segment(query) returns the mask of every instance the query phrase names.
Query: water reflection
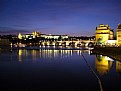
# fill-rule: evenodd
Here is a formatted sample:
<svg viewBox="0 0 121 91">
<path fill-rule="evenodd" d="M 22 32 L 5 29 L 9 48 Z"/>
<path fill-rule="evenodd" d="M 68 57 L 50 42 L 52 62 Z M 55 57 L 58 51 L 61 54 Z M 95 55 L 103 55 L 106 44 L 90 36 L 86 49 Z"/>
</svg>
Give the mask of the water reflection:
<svg viewBox="0 0 121 91">
<path fill-rule="evenodd" d="M 8 50 L 4 50 L 0 49 L 0 59 L 1 65 L 0 63 L 0 68 L 2 71 L 2 79 L 4 79 L 2 82 L 7 83 L 11 86 L 17 87 L 13 85 L 24 83 L 29 84 L 33 83 L 30 87 L 28 85 L 28 88 L 32 88 L 33 85 L 36 89 L 36 85 L 34 83 L 39 82 L 37 84 L 39 88 L 44 82 L 45 84 L 44 85 L 45 87 L 47 83 L 48 86 L 68 86 L 67 88 L 73 87 L 75 88 L 84 88 L 84 90 L 84 91 L 92 90 L 93 91 L 98 91 L 97 88 L 98 89 L 97 79 L 95 79 L 95 76 L 91 73 L 89 68 L 86 64 L 82 56 L 82 54 L 83 54 L 89 64 L 95 72 L 96 74 L 98 73 L 102 76 L 101 80 L 103 84 L 102 84 L 104 88 L 105 91 L 112 91 L 109 89 L 116 88 L 120 88 L 120 84 L 117 83 L 121 81 L 121 62 L 119 61 L 114 61 L 108 57 L 107 56 L 97 55 L 91 55 L 91 54 L 90 50 L 60 50 L 38 49 L 35 50 L 31 49 L 28 50 L 24 49 L 19 49 L 10 51 Z M 86 89 L 84 86 L 88 86 L 90 88 L 87 88 L 89 90 L 85 90 Z M 19 79 L 17 79 L 21 77 L 23 78 L 23 80 Z M 96 90 L 90 89 L 92 88 L 97 89 Z M 2 84 L 5 86 L 6 88 L 6 84 Z M 82 85 L 83 83 L 83 87 L 79 87 Z M 111 73 L 109 74 L 107 76 L 107 73 Z M 7 77 L 7 80 L 4 80 L 6 79 Z M 10 83 L 13 82 L 12 84 Z M 72 85 L 69 84 L 71 83 Z M 109 84 L 112 83 L 111 85 Z M 71 90 L 66 90 L 69 91 Z M 8 80 L 9 78 L 9 82 Z M 65 80 L 66 78 L 66 82 Z"/>
<path fill-rule="evenodd" d="M 36 61 L 37 59 L 41 59 L 40 58 L 45 60 L 46 59 L 55 59 L 70 58 L 73 56 L 77 55 L 81 56 L 83 52 L 84 53 L 88 53 L 86 54 L 91 55 L 91 51 L 89 50 L 52 50 L 46 49 L 34 50 L 30 50 L 22 49 L 14 50 L 10 51 L 9 49 L 4 49 L 4 50 L 0 48 L 0 52 L 1 60 L 3 59 L 6 60 L 11 59 L 11 61 L 15 60 L 15 59 L 17 60 L 16 56 L 17 58 L 18 56 L 18 61 L 21 62 L 25 61 L 31 59 L 29 60 Z M 100 75 L 102 75 L 106 74 L 112 69 L 113 65 L 115 65 L 114 68 L 117 73 L 117 74 L 121 74 L 121 62 L 119 61 L 115 61 L 112 59 L 106 56 L 98 55 L 96 55 L 95 62 L 95 67 L 97 71 Z"/>
<path fill-rule="evenodd" d="M 18 59 L 20 60 L 17 60 L 21 62 L 22 60 L 22 53 L 23 53 L 21 49 L 19 49 L 18 54 Z"/>
<path fill-rule="evenodd" d="M 113 63 L 112 59 L 108 58 L 110 57 L 100 55 L 96 55 L 96 61 L 95 59 L 96 69 L 99 73 L 101 75 L 107 74 L 112 67 Z"/>
<path fill-rule="evenodd" d="M 119 61 L 115 61 L 112 59 L 106 56 L 98 55 L 96 55 L 95 65 L 96 67 L 97 72 L 101 75 L 107 74 L 112 68 L 115 63 L 116 67 L 117 68 L 113 68 L 115 69 L 117 73 L 121 74 L 121 62 Z"/>
<path fill-rule="evenodd" d="M 28 56 L 32 57 L 32 59 L 33 61 L 37 59 L 37 58 L 41 58 L 48 59 L 49 58 L 50 59 L 55 58 L 53 59 L 62 58 L 66 58 L 67 56 L 67 58 L 72 56 L 74 52 L 75 53 L 79 55 L 81 55 L 82 52 L 88 52 L 86 53 L 90 54 L 90 51 L 88 50 L 51 50 L 47 49 L 33 50 L 25 50 L 19 49 L 18 52 L 18 57 L 19 61 L 23 61 L 21 60 L 24 59 L 26 57 L 27 59 Z"/>
<path fill-rule="evenodd" d="M 121 62 L 117 61 L 116 62 L 116 72 L 120 74 L 121 74 Z"/>
</svg>

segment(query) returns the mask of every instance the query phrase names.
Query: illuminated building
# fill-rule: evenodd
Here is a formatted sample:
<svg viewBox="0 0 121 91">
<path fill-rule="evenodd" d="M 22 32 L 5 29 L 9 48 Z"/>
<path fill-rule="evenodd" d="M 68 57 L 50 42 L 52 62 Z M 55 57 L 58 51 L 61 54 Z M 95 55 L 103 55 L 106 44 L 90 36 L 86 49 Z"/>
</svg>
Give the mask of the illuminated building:
<svg viewBox="0 0 121 91">
<path fill-rule="evenodd" d="M 39 38 L 40 37 L 46 39 L 60 39 L 58 38 L 64 39 L 68 39 L 70 37 L 66 35 L 54 35 L 50 34 L 48 35 L 39 33 L 35 31 L 33 32 L 31 33 L 33 34 L 23 34 L 23 36 L 20 32 L 18 35 L 18 39 L 28 39 Z"/>
<path fill-rule="evenodd" d="M 58 39 L 59 37 L 59 35 L 55 35 L 49 34 L 50 35 L 46 35 L 45 38 L 50 39 L 54 38 L 52 39 Z"/>
<path fill-rule="evenodd" d="M 18 35 L 18 39 L 30 39 L 38 37 L 40 37 L 40 33 L 39 33 L 35 31 L 34 32 L 33 31 L 31 35 L 31 33 L 29 34 L 23 34 L 19 33 Z"/>
<path fill-rule="evenodd" d="M 18 39 L 22 39 L 22 34 L 20 32 L 18 35 Z"/>
<path fill-rule="evenodd" d="M 66 35 L 56 35 L 48 34 L 50 35 L 41 34 L 41 38 L 42 37 L 46 39 L 59 39 L 59 38 L 63 39 L 67 39 L 70 38 Z"/>
<path fill-rule="evenodd" d="M 27 39 L 32 39 L 33 38 L 33 34 L 26 34 L 22 36 L 24 37 L 22 38 Z"/>
<path fill-rule="evenodd" d="M 35 31 L 33 33 L 32 31 L 33 38 L 38 37 L 39 37 L 39 33 Z"/>
<path fill-rule="evenodd" d="M 96 66 L 96 69 L 99 73 L 100 75 L 107 74 L 108 71 L 109 73 L 109 71 L 112 66 L 113 61 L 112 63 L 112 61 L 109 57 L 100 55 L 97 55 L 96 58 L 96 64 L 95 62 Z M 110 59 L 111 61 L 109 61 Z"/>
<path fill-rule="evenodd" d="M 39 45 L 46 46 L 77 46 L 79 45 L 84 46 L 93 45 L 95 42 L 95 36 L 88 37 L 86 36 L 83 37 L 82 35 L 81 37 L 77 36 L 78 37 L 74 36 L 74 37 L 66 35 L 57 35 L 47 34 L 49 35 L 45 34 L 42 34 L 35 31 L 34 32 L 27 34 L 20 34 L 20 33 L 18 34 L 17 45 L 19 44 L 19 46 L 21 42 L 21 44 L 25 44 L 25 46 L 41 46 Z"/>
<path fill-rule="evenodd" d="M 117 31 L 117 45 L 120 46 L 121 46 L 121 24 L 118 24 Z"/>
<path fill-rule="evenodd" d="M 105 42 L 106 46 L 115 46 L 117 44 L 117 40 L 108 40 Z"/>
<path fill-rule="evenodd" d="M 111 27 L 110 29 L 109 25 L 100 24 L 99 27 L 96 27 L 96 43 L 98 44 L 105 45 L 105 42 L 108 40 L 112 40 L 114 37 L 114 33 L 112 29 L 111 31 Z"/>
</svg>

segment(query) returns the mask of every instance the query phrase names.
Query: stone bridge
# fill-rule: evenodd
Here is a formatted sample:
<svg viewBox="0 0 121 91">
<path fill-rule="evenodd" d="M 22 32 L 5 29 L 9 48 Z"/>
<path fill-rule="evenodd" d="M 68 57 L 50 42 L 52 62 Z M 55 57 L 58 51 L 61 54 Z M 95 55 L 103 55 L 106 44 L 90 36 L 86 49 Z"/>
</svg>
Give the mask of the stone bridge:
<svg viewBox="0 0 121 91">
<path fill-rule="evenodd" d="M 44 41 L 39 44 L 42 46 L 90 46 L 95 44 L 95 40 L 80 40 L 78 41 Z"/>
</svg>

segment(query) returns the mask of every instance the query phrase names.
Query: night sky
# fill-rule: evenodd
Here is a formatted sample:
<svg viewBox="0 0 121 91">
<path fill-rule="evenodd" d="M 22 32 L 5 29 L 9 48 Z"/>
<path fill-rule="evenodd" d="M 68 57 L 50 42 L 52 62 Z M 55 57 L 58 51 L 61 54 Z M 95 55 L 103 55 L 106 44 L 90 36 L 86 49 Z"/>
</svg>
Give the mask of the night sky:
<svg viewBox="0 0 121 91">
<path fill-rule="evenodd" d="M 99 24 L 109 24 L 110 27 L 116 31 L 116 30 L 118 23 L 121 23 L 121 0 L 0 0 L 0 31 L 1 33 L 10 32 L 10 33 L 17 32 L 31 32 L 36 30 L 37 31 L 47 34 L 51 33 L 52 34 L 64 34 L 73 35 L 77 36 L 77 35 L 81 36 L 82 35 L 86 35 L 90 36 L 95 34 L 95 30 L 96 26 L 99 26 Z"/>
</svg>

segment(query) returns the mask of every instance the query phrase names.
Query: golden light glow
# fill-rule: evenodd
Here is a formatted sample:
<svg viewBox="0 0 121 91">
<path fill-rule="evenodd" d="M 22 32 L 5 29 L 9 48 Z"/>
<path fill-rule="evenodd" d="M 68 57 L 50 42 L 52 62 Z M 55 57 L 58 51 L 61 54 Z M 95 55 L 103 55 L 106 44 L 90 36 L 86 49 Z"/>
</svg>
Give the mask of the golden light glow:
<svg viewBox="0 0 121 91">
<path fill-rule="evenodd" d="M 96 28 L 96 42 L 101 42 L 103 44 L 105 44 L 106 41 L 110 39 L 113 39 L 114 38 L 114 34 L 110 27 L 108 25 L 100 24 L 100 26 Z M 101 41 L 99 41 L 99 40 L 100 40 Z"/>
<path fill-rule="evenodd" d="M 37 56 L 37 51 L 36 50 L 32 50 L 32 59 L 33 61 L 36 60 Z"/>
<path fill-rule="evenodd" d="M 22 39 L 22 34 L 20 32 L 18 35 L 19 40 L 20 39 Z"/>
<path fill-rule="evenodd" d="M 116 71 L 117 73 L 121 73 L 121 62 L 117 61 L 116 62 Z"/>
<path fill-rule="evenodd" d="M 35 31 L 31 34 L 33 34 L 33 38 L 36 38 L 34 37 L 38 36 L 37 32 Z"/>
<path fill-rule="evenodd" d="M 109 71 L 112 66 L 112 62 L 114 61 L 109 61 L 109 58 L 106 56 L 98 55 L 96 58 L 96 62 L 95 65 L 96 63 L 96 68 L 100 75 L 108 74 L 106 73 L 109 72 Z"/>
<path fill-rule="evenodd" d="M 116 45 L 117 44 L 117 40 L 107 40 L 105 44 L 108 45 L 113 46 L 111 45 Z"/>
<path fill-rule="evenodd" d="M 120 46 L 121 46 L 121 24 L 118 24 L 117 33 L 116 31 L 117 37 L 117 45 Z"/>
<path fill-rule="evenodd" d="M 23 53 L 21 49 L 20 48 L 18 53 L 19 57 L 19 60 L 21 63 L 22 59 L 22 53 Z"/>
<path fill-rule="evenodd" d="M 54 41 L 52 45 L 54 45 L 55 47 L 55 45 Z"/>
</svg>

